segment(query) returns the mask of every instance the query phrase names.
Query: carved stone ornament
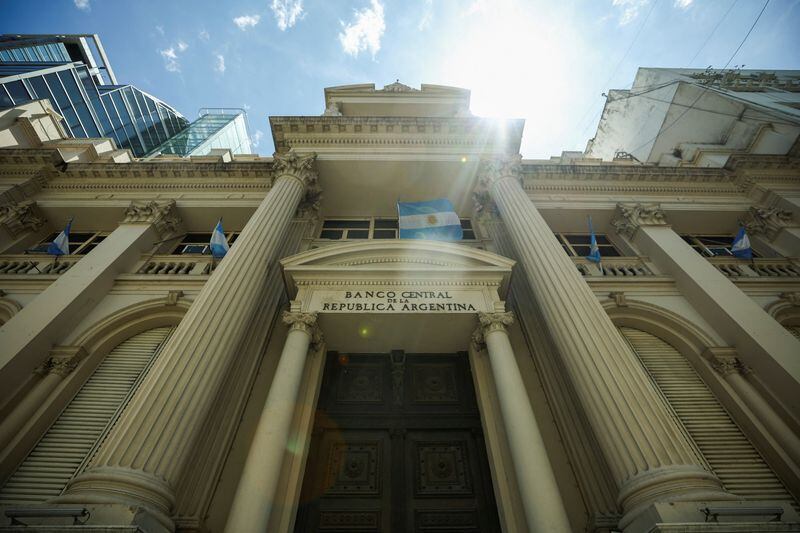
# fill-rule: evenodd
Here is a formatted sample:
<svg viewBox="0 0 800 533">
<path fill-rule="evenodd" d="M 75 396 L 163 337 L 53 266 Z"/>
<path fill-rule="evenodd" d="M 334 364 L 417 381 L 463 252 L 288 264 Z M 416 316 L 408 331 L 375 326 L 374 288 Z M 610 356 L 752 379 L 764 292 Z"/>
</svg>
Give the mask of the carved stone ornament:
<svg viewBox="0 0 800 533">
<path fill-rule="evenodd" d="M 503 156 L 481 160 L 478 174 L 481 186 L 482 185 L 488 189 L 492 184 L 501 179 L 510 177 L 522 184 L 522 174 L 521 155 L 515 154 L 516 155 Z"/>
<path fill-rule="evenodd" d="M 743 223 L 747 232 L 752 235 L 762 234 L 766 235 L 768 239 L 774 239 L 782 228 L 797 225 L 793 223 L 793 216 L 791 211 L 780 209 L 776 207 L 751 207 Z"/>
<path fill-rule="evenodd" d="M 322 190 L 316 182 L 314 182 L 308 186 L 304 197 L 298 207 L 295 216 L 301 219 L 318 219 L 322 200 L 323 199 Z"/>
<path fill-rule="evenodd" d="M 273 174 L 275 178 L 286 175 L 294 177 L 301 181 L 304 186 L 310 186 L 317 183 L 317 172 L 315 167 L 316 153 L 312 153 L 301 155 L 292 150 L 283 154 L 273 154 Z"/>
<path fill-rule="evenodd" d="M 184 294 L 182 290 L 172 290 L 168 292 L 166 299 L 166 305 L 171 306 L 175 306 Z"/>
<path fill-rule="evenodd" d="M 641 226 L 649 226 L 666 225 L 666 215 L 659 204 L 630 204 L 618 203 L 616 213 L 611 222 L 611 224 L 619 234 L 632 238 L 636 231 Z"/>
<path fill-rule="evenodd" d="M 738 358 L 732 355 L 722 354 L 712 355 L 711 364 L 714 369 L 723 376 L 740 372 L 743 366 L 740 362 Z"/>
<path fill-rule="evenodd" d="M 383 91 L 386 92 L 419 92 L 419 90 L 411 87 L 399 82 L 399 79 L 395 82 L 388 85 L 384 86 Z"/>
<path fill-rule="evenodd" d="M 496 204 L 492 198 L 488 190 L 484 188 L 481 188 L 473 192 L 473 201 L 477 217 L 495 217 L 499 216 L 499 210 Z"/>
<path fill-rule="evenodd" d="M 330 101 L 332 102 L 328 102 L 325 110 L 322 116 L 343 116 L 339 108 L 339 103 Z"/>
<path fill-rule="evenodd" d="M 514 321 L 514 316 L 512 312 L 501 312 L 487 313 L 481 312 L 477 314 L 482 327 L 484 336 L 496 331 L 505 331 L 506 327 L 511 325 Z"/>
<path fill-rule="evenodd" d="M 166 238 L 176 233 L 181 222 L 181 218 L 178 215 L 175 200 L 171 199 L 166 201 L 133 201 L 126 210 L 123 223 L 130 224 L 152 224 L 154 228 L 162 238 Z"/>
<path fill-rule="evenodd" d="M 290 331 L 302 331 L 312 336 L 311 341 L 313 345 L 318 346 L 323 342 L 322 332 L 317 326 L 317 319 L 318 315 L 316 312 L 308 313 L 284 311 L 282 315 L 282 319 L 284 323 L 290 326 Z"/>
<path fill-rule="evenodd" d="M 471 341 L 476 350 L 477 351 L 482 351 L 485 347 L 485 340 L 483 332 L 482 327 L 478 327 L 472 334 Z"/>
<path fill-rule="evenodd" d="M 787 302 L 793 306 L 800 306 L 800 292 L 784 292 L 779 295 L 781 299 Z"/>
<path fill-rule="evenodd" d="M 29 231 L 36 231 L 46 223 L 46 219 L 40 215 L 34 201 L 29 200 L 22 202 L 0 206 L 0 222 L 14 238 Z"/>
<path fill-rule="evenodd" d="M 51 353 L 52 355 L 46 361 L 36 368 L 34 372 L 42 376 L 49 374 L 54 374 L 63 378 L 70 374 L 77 366 L 80 361 L 88 354 L 82 346 L 60 346 L 54 348 Z"/>
<path fill-rule="evenodd" d="M 628 305 L 625 293 L 620 291 L 617 291 L 609 293 L 609 297 L 613 300 L 618 307 L 625 307 Z"/>
</svg>

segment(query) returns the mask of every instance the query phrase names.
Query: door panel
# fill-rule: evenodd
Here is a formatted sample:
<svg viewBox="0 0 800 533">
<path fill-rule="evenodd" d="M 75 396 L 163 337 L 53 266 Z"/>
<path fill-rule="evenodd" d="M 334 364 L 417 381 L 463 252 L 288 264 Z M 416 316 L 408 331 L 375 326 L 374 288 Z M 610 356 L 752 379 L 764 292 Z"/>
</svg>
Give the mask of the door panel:
<svg viewBox="0 0 800 533">
<path fill-rule="evenodd" d="M 343 355 L 332 353 L 328 355 L 296 525 L 297 532 L 341 532 L 350 531 L 393 532 L 442 532 L 499 531 L 497 514 L 468 360 L 465 354 L 408 355 L 394 351 L 390 354 Z"/>
</svg>

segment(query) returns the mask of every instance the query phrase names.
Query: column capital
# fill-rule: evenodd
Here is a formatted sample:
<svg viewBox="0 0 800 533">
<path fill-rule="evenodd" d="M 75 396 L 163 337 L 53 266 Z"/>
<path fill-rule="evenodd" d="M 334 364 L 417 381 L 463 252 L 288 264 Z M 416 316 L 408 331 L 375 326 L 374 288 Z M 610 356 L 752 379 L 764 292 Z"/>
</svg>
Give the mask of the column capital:
<svg viewBox="0 0 800 533">
<path fill-rule="evenodd" d="M 275 179 L 282 176 L 290 176 L 296 178 L 302 183 L 304 187 L 309 187 L 316 184 L 318 176 L 315 164 L 316 157 L 316 153 L 310 153 L 301 155 L 292 150 L 284 154 L 275 153 L 273 156 L 273 175 Z"/>
<path fill-rule="evenodd" d="M 308 185 L 304 196 L 299 205 L 295 214 L 295 217 L 303 219 L 311 219 L 316 220 L 318 219 L 322 200 L 323 199 L 322 190 L 317 181 L 315 181 Z"/>
<path fill-rule="evenodd" d="M 774 239 L 781 230 L 785 227 L 797 227 L 799 224 L 793 220 L 793 215 L 791 211 L 774 207 L 752 206 L 749 210 L 742 223 L 748 233 L 752 235 L 764 234 L 769 240 Z"/>
<path fill-rule="evenodd" d="M 36 231 L 46 223 L 46 219 L 42 216 L 37 207 L 35 201 L 29 200 L 0 206 L 0 224 L 6 228 L 14 238 L 28 231 Z"/>
<path fill-rule="evenodd" d="M 311 343 L 315 350 L 323 343 L 323 335 L 321 330 L 317 324 L 318 312 L 306 313 L 300 312 L 284 311 L 282 315 L 282 321 L 289 326 L 289 331 L 301 331 L 306 333 L 311 336 Z"/>
<path fill-rule="evenodd" d="M 161 238 L 166 238 L 176 233 L 182 220 L 178 214 L 175 200 L 171 199 L 166 201 L 132 201 L 125 212 L 125 216 L 122 223 L 127 224 L 151 224 L 154 228 Z"/>
<path fill-rule="evenodd" d="M 57 346 L 51 350 L 51 355 L 47 360 L 34 370 L 34 373 L 44 376 L 48 374 L 54 374 L 63 378 L 70 374 L 77 366 L 80 361 L 87 356 L 87 352 L 83 346 Z"/>
<path fill-rule="evenodd" d="M 522 159 L 520 154 L 514 154 L 482 159 L 478 171 L 479 182 L 483 187 L 487 189 L 498 180 L 506 178 L 512 178 L 522 184 L 522 168 L 521 161 Z"/>
<path fill-rule="evenodd" d="M 666 216 L 660 204 L 654 203 L 618 203 L 615 215 L 612 219 L 611 224 L 619 234 L 632 238 L 640 226 L 667 226 Z"/>
<path fill-rule="evenodd" d="M 497 331 L 505 331 L 507 326 L 510 326 L 514 321 L 514 316 L 512 312 L 495 312 L 491 313 L 479 312 L 478 316 L 483 334 L 484 335 Z"/>
</svg>

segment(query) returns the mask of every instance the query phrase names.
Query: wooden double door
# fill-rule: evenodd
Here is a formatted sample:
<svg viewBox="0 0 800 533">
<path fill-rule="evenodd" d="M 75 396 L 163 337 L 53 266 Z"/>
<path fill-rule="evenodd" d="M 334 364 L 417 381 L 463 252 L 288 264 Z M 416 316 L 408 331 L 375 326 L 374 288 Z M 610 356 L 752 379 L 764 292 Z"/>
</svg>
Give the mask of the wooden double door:
<svg viewBox="0 0 800 533">
<path fill-rule="evenodd" d="M 348 355 L 328 353 L 296 525 L 296 532 L 492 532 L 500 530 L 490 474 L 467 354 L 408 354 L 393 352 L 389 354 Z"/>
</svg>

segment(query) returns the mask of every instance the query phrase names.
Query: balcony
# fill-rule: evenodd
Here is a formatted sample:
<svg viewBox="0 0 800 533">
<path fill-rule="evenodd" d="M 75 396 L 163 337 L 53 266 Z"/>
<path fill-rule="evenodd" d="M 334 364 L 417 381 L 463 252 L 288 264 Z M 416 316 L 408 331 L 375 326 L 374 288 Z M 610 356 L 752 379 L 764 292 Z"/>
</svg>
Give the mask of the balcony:
<svg viewBox="0 0 800 533">
<path fill-rule="evenodd" d="M 53 256 L 41 254 L 20 254 L 18 255 L 6 255 L 0 256 L 0 276 L 5 275 L 60 275 L 77 263 L 81 256 L 75 256 L 59 257 L 57 261 Z"/>
<path fill-rule="evenodd" d="M 133 272 L 139 274 L 158 276 L 177 275 L 207 275 L 213 272 L 216 267 L 218 262 L 213 260 L 212 256 L 204 255 L 155 255 L 143 260 L 138 263 Z"/>
<path fill-rule="evenodd" d="M 732 278 L 789 278 L 800 277 L 800 262 L 795 259 L 758 258 L 751 260 L 746 260 L 723 256 L 716 256 L 707 258 L 710 263 L 718 270 L 727 277 Z"/>
<path fill-rule="evenodd" d="M 647 258 L 641 257 L 616 257 L 604 259 L 600 265 L 590 261 L 583 257 L 571 257 L 576 267 L 582 276 L 590 278 L 601 277 L 637 277 L 654 276 L 656 275 L 653 271 L 647 264 Z"/>
</svg>

